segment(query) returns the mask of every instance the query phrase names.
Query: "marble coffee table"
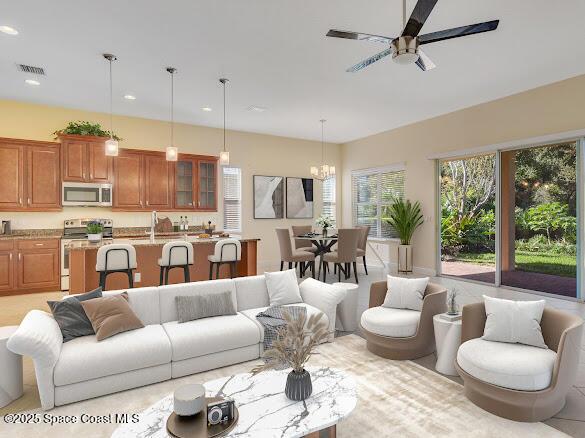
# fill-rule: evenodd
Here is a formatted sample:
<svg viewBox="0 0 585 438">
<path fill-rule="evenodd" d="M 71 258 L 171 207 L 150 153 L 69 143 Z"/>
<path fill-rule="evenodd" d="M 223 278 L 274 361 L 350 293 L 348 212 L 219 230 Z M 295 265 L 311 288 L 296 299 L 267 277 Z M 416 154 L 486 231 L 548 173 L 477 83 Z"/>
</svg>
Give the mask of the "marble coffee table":
<svg viewBox="0 0 585 438">
<path fill-rule="evenodd" d="M 240 374 L 204 383 L 207 396 L 233 397 L 239 410 L 239 421 L 235 428 L 226 436 L 242 438 L 292 438 L 319 435 L 318 431 L 328 430 L 330 437 L 335 437 L 337 423 L 349 415 L 356 406 L 357 396 L 355 381 L 345 372 L 331 368 L 308 368 L 312 378 L 313 394 L 303 402 L 296 402 L 289 399 L 283 394 L 288 370 L 263 372 L 253 377 L 250 373 Z M 121 426 L 114 431 L 112 438 L 165 438 L 169 436 L 166 430 L 166 421 L 173 408 L 173 396 L 170 394 L 142 412 L 138 423 Z"/>
</svg>

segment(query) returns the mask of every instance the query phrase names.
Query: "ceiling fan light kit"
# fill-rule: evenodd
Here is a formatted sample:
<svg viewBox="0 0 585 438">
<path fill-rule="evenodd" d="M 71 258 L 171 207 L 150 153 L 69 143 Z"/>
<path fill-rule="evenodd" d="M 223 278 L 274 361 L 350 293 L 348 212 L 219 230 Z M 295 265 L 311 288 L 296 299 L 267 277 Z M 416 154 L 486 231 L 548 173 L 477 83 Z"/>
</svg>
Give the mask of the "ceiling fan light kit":
<svg viewBox="0 0 585 438">
<path fill-rule="evenodd" d="M 348 72 L 357 72 L 391 54 L 394 61 L 399 64 L 410 64 L 415 63 L 422 71 L 427 71 L 436 67 L 432 60 L 420 49 L 420 45 L 427 44 L 470 35 L 492 31 L 498 28 L 499 20 L 494 20 L 435 32 L 418 36 L 421 30 L 436 4 L 438 0 L 418 0 L 409 18 L 406 22 L 406 4 L 403 0 L 403 31 L 401 36 L 395 38 L 378 35 L 332 29 L 325 35 L 329 37 L 389 44 L 389 48 L 362 61 L 346 70 Z"/>
</svg>

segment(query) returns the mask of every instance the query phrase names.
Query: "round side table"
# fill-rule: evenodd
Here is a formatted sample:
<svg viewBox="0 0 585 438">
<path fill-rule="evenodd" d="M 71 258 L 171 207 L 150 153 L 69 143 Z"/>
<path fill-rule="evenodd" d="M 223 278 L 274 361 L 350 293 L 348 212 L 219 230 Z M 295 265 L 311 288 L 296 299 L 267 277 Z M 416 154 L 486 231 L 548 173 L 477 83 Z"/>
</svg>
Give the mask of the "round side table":
<svg viewBox="0 0 585 438">
<path fill-rule="evenodd" d="M 22 356 L 16 354 L 7 349 L 6 344 L 9 338 L 16 330 L 18 326 L 7 326 L 5 327 L 0 327 L 0 407 L 6 406 L 15 400 L 21 397 L 23 393 L 23 379 Z"/>
<path fill-rule="evenodd" d="M 352 332 L 357 330 L 358 326 L 357 310 L 358 302 L 358 293 L 359 285 L 352 283 L 341 283 L 337 282 L 332 285 L 338 287 L 345 289 L 347 293 L 346 297 L 337 305 L 337 323 L 336 325 L 339 330 L 347 332 Z"/>
<path fill-rule="evenodd" d="M 434 315 L 433 320 L 437 354 L 437 360 L 435 368 L 440 373 L 453 376 L 459 376 L 454 365 L 459 347 L 461 342 L 461 320 L 451 321 L 441 318 L 440 315 Z"/>
</svg>

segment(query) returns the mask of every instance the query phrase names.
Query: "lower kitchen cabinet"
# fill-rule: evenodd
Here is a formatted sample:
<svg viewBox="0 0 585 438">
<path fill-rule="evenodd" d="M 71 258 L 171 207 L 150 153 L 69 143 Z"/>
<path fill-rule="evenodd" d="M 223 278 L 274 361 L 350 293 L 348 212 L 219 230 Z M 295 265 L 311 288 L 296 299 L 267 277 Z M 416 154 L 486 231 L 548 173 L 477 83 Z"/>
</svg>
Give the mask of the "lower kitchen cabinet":
<svg viewBox="0 0 585 438">
<path fill-rule="evenodd" d="M 0 295 L 11 295 L 23 293 L 60 291 L 60 252 L 58 239 L 41 239 L 37 240 L 0 240 Z"/>
</svg>

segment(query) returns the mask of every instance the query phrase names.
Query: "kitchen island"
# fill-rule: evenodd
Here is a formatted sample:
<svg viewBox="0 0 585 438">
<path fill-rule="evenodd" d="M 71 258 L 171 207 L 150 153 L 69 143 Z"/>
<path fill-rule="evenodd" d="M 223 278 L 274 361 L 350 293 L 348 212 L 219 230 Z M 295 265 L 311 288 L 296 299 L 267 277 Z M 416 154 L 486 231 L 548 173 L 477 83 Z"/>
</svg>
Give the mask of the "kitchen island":
<svg viewBox="0 0 585 438">
<path fill-rule="evenodd" d="M 97 243 L 93 243 L 85 240 L 79 241 L 73 241 L 68 244 L 69 254 L 69 293 L 80 293 L 92 290 L 99 286 L 99 275 L 95 270 L 98 247 L 115 243 L 127 243 L 135 246 L 137 258 L 137 268 L 134 272 L 135 278 L 134 287 L 158 286 L 160 279 L 160 268 L 157 261 L 161 256 L 163 244 L 172 241 L 185 240 L 191 242 L 194 248 L 194 263 L 190 268 L 191 281 L 209 280 L 209 266 L 208 255 L 213 254 L 215 245 L 222 237 L 201 238 L 191 235 L 178 237 L 174 236 L 157 236 L 152 240 L 144 237 L 134 238 L 123 238 L 105 239 Z M 258 238 L 242 238 L 233 236 L 241 241 L 242 251 L 242 256 L 237 265 L 236 276 L 249 276 L 257 274 L 257 250 Z M 106 290 L 128 289 L 128 279 L 125 273 L 114 273 L 107 276 Z M 174 269 L 169 272 L 169 284 L 184 282 L 183 269 Z M 229 266 L 223 265 L 220 270 L 220 278 L 229 278 Z"/>
</svg>

